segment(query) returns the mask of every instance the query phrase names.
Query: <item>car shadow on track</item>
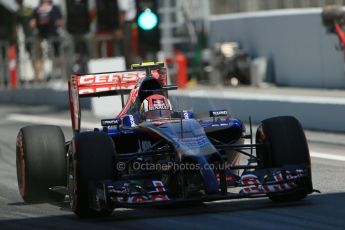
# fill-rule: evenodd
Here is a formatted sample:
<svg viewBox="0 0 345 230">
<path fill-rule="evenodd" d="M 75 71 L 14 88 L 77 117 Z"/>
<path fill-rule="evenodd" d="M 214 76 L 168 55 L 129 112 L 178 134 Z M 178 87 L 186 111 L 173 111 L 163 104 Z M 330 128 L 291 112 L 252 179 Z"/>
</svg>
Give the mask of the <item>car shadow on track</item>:
<svg viewBox="0 0 345 230">
<path fill-rule="evenodd" d="M 194 219 L 199 219 L 208 223 L 214 221 L 214 217 L 225 216 L 228 223 L 233 223 L 240 218 L 247 218 L 256 221 L 268 220 L 276 224 L 289 224 L 290 220 L 294 226 L 302 227 L 307 223 L 312 223 L 317 226 L 325 226 L 337 228 L 345 225 L 343 218 L 345 211 L 343 207 L 345 206 L 345 193 L 336 193 L 330 194 L 313 195 L 302 201 L 289 203 L 274 203 L 266 199 L 256 199 L 236 200 L 220 202 L 213 202 L 197 205 L 184 205 L 182 204 L 148 208 L 128 209 L 116 209 L 110 217 L 106 218 L 82 219 L 77 218 L 73 213 L 65 212 L 61 212 L 62 215 L 32 218 L 17 218 L 10 220 L 0 220 L 0 229 L 26 229 L 26 225 L 31 227 L 28 229 L 45 229 L 52 226 L 59 229 L 73 226 L 73 229 L 95 229 L 104 226 L 139 228 L 143 228 L 151 226 L 164 221 L 172 219 L 177 219 L 177 228 L 181 224 L 192 224 Z M 62 207 L 62 211 L 66 211 L 66 207 Z"/>
<path fill-rule="evenodd" d="M 234 200 L 218 202 L 213 202 L 198 204 L 183 204 L 163 206 L 159 207 L 143 208 L 134 209 L 132 210 L 128 209 L 124 209 L 116 210 L 113 214 L 108 220 L 131 220 L 147 218 L 160 218 L 165 217 L 194 215 L 207 214 L 212 214 L 224 212 L 233 212 L 248 211 L 262 209 L 266 209 L 282 207 L 312 206 L 313 202 L 306 200 L 302 202 L 298 202 L 278 204 L 274 203 L 267 199 L 264 198 L 255 200 L 254 199 L 246 200 Z"/>
</svg>

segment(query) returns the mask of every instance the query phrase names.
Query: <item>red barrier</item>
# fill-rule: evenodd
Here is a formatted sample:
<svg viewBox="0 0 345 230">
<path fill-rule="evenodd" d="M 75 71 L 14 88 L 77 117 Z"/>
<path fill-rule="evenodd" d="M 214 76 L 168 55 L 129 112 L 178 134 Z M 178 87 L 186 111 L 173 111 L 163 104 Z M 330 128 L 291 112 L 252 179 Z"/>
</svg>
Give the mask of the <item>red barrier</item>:
<svg viewBox="0 0 345 230">
<path fill-rule="evenodd" d="M 9 66 L 10 78 L 9 83 L 12 88 L 16 88 L 17 86 L 17 79 L 16 62 L 16 47 L 15 45 L 11 45 L 9 48 L 9 53 L 8 51 L 9 59 Z"/>
<path fill-rule="evenodd" d="M 182 52 L 178 51 L 175 53 L 176 71 L 177 69 L 176 76 L 176 83 L 179 88 L 186 88 L 188 81 L 187 59 L 183 54 Z"/>
</svg>

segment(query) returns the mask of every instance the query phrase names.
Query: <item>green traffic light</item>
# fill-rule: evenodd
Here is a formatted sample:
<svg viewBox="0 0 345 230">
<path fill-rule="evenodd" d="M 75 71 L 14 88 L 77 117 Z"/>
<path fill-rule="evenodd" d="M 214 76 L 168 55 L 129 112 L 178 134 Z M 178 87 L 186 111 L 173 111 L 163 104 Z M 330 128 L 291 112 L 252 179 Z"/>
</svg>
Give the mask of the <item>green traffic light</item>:
<svg viewBox="0 0 345 230">
<path fill-rule="evenodd" d="M 151 9 L 147 9 L 139 15 L 138 20 L 138 25 L 141 29 L 146 30 L 151 30 L 155 27 L 156 27 L 158 23 L 158 19 L 157 15 L 150 10 Z"/>
</svg>

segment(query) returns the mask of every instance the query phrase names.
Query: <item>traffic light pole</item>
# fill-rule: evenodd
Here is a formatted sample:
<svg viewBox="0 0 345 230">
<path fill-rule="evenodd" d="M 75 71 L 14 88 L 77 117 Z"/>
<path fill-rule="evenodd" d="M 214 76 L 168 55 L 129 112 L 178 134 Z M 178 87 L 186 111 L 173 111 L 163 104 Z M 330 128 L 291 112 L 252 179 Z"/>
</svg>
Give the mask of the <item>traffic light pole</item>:
<svg viewBox="0 0 345 230">
<path fill-rule="evenodd" d="M 157 3 L 159 3 L 159 8 L 160 8 L 159 12 L 161 16 L 161 25 L 160 23 L 161 38 L 160 42 L 162 49 L 164 52 L 166 58 L 172 58 L 173 56 L 173 52 L 174 44 L 170 42 L 168 42 L 173 36 L 172 24 L 173 25 L 172 15 L 175 11 L 175 7 L 172 6 L 172 1 L 170 0 L 161 0 Z"/>
</svg>

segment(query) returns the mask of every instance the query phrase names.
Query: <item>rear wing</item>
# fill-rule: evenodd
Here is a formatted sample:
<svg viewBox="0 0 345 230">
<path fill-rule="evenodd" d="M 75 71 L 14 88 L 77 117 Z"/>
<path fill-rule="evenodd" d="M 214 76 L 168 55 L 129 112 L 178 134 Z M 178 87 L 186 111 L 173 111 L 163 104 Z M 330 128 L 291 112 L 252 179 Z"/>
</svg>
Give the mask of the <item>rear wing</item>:
<svg viewBox="0 0 345 230">
<path fill-rule="evenodd" d="M 109 96 L 114 95 L 121 95 L 123 106 L 124 104 L 123 94 L 129 94 L 131 90 L 135 87 L 139 80 L 145 77 L 149 74 L 160 82 L 163 88 L 167 87 L 167 69 L 164 67 L 157 66 L 157 68 L 148 68 L 130 70 L 126 71 L 112 72 L 98 73 L 92 74 L 72 75 L 71 80 L 68 81 L 69 93 L 69 101 L 72 123 L 72 127 L 75 132 L 79 132 L 80 128 L 81 115 L 80 106 L 80 98 Z"/>
<path fill-rule="evenodd" d="M 96 97 L 114 95 L 128 94 L 135 86 L 138 81 L 146 76 L 146 70 L 129 70 L 131 71 L 116 72 L 102 73 L 82 75 L 73 75 L 72 78 L 73 83 L 78 89 L 78 94 L 81 98 L 86 97 Z M 159 80 L 164 87 L 167 83 L 166 72 L 166 67 L 161 69 L 151 70 L 152 76 Z"/>
</svg>

